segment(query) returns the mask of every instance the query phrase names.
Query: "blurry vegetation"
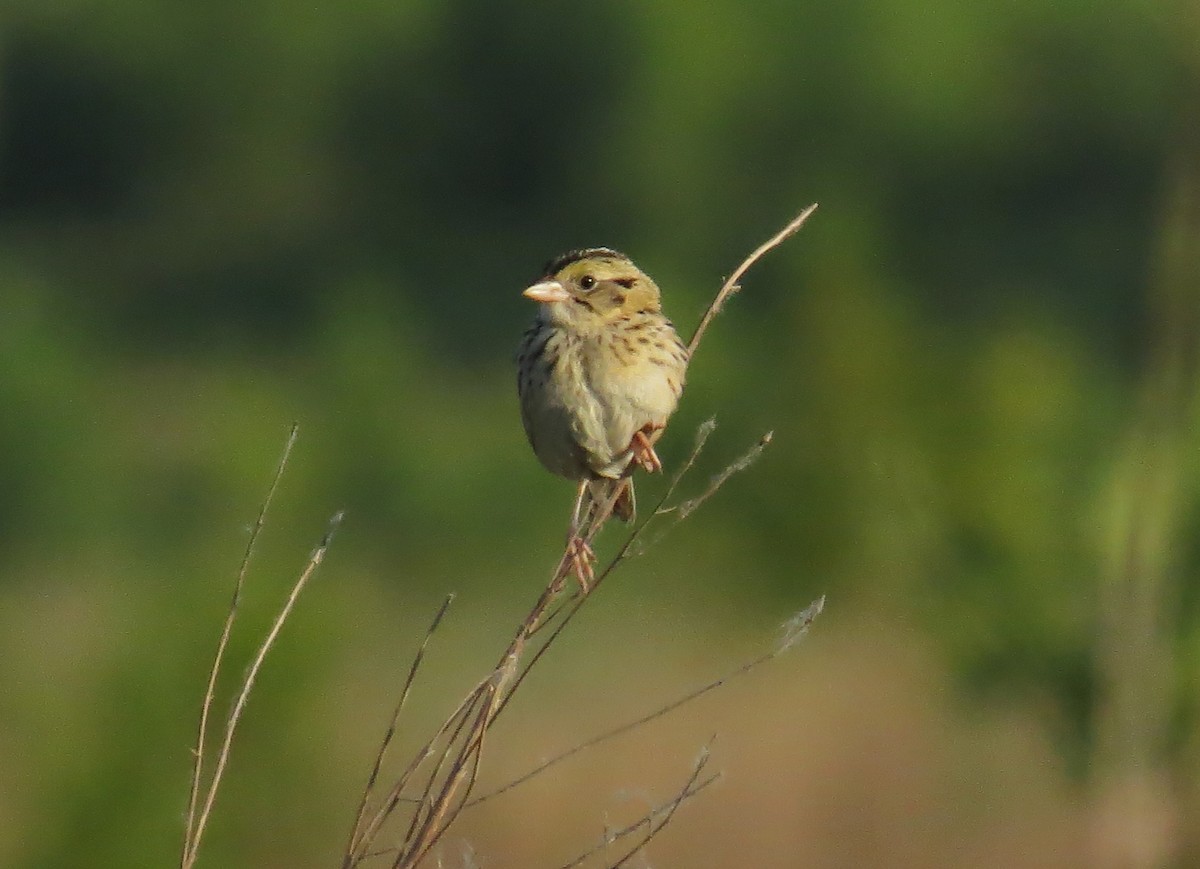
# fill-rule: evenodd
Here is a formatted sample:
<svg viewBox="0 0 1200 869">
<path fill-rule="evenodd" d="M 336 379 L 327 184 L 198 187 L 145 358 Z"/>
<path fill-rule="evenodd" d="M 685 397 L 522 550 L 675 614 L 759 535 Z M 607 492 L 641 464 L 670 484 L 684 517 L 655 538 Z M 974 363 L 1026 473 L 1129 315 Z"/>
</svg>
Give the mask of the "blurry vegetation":
<svg viewBox="0 0 1200 869">
<path fill-rule="evenodd" d="M 1135 679 L 1096 646 L 1124 611 L 1112 583 L 1152 583 L 1151 610 L 1135 623 L 1153 638 L 1155 736 L 1136 755 L 1170 774 L 1184 816 L 1198 817 L 1200 636 L 1196 421 L 1197 263 L 1200 238 L 1194 198 L 1200 151 L 1187 147 L 1197 94 L 1196 10 L 1148 0 L 1113 3 L 897 1 L 824 4 L 655 1 L 592 4 L 424 2 L 190 4 L 11 0 L 0 14 L 0 763 L 0 862 L 13 865 L 147 865 L 171 860 L 181 822 L 192 717 L 244 534 L 291 421 L 302 436 L 263 545 L 262 614 L 334 510 L 347 509 L 345 529 L 267 674 L 240 760 L 266 771 L 231 781 L 226 804 L 244 807 L 213 830 L 213 865 L 310 865 L 339 846 L 363 759 L 391 693 L 346 684 L 365 658 L 381 686 L 394 676 L 391 656 L 449 590 L 464 592 L 493 634 L 464 638 L 463 667 L 489 659 L 551 567 L 571 493 L 537 466 L 520 433 L 510 355 L 531 312 L 518 293 L 546 258 L 572 245 L 609 244 L 626 250 L 665 287 L 667 309 L 687 333 L 726 272 L 803 205 L 818 200 L 822 210 L 803 232 L 758 267 L 710 335 L 662 458 L 685 455 L 696 423 L 716 412 L 712 471 L 771 428 L 777 438 L 758 469 L 740 478 L 656 553 L 644 584 L 628 578 L 615 608 L 689 597 L 712 605 L 710 627 L 674 625 L 658 641 L 666 649 L 697 632 L 736 635 L 827 592 L 830 614 L 881 614 L 947 671 L 964 704 L 1029 709 L 1080 787 L 1089 784 L 1099 724 L 1104 752 L 1121 751 L 1106 691 Z M 365 737 L 324 719 L 313 688 L 355 694 Z M 1172 833 L 1196 858 L 1200 833 L 1193 823 Z M 1134 531 L 1153 548 L 1127 556 Z"/>
</svg>

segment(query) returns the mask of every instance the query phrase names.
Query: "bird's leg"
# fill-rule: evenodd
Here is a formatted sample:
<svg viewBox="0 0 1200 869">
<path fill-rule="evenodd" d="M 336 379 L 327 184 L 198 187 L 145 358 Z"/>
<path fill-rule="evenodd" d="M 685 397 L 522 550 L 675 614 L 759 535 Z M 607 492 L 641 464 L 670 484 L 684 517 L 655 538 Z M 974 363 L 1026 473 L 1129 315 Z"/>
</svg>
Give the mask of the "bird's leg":
<svg viewBox="0 0 1200 869">
<path fill-rule="evenodd" d="M 581 514 L 582 506 L 587 490 L 588 480 L 582 480 L 579 484 L 577 492 L 577 496 L 574 503 L 568 539 L 569 540 L 576 538 L 579 533 L 582 519 Z"/>
<path fill-rule="evenodd" d="M 583 479 L 580 483 L 572 514 L 571 524 L 566 545 L 565 558 L 570 564 L 584 594 L 588 592 L 594 577 L 593 564 L 595 560 L 594 552 L 582 533 L 584 524 L 591 524 L 591 511 L 586 519 L 581 515 L 582 507 L 587 491 L 588 481 Z"/>
<path fill-rule="evenodd" d="M 663 468 L 661 461 L 657 455 L 647 434 L 661 427 L 649 424 L 633 434 L 630 446 L 634 461 L 650 473 L 661 472 Z"/>
</svg>

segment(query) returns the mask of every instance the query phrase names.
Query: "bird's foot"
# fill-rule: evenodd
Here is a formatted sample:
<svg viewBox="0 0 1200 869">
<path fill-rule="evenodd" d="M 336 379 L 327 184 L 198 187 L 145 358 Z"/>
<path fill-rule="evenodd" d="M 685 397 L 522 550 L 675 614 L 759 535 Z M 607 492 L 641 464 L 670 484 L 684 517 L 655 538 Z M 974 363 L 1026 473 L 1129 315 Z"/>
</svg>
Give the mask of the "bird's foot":
<svg viewBox="0 0 1200 869">
<path fill-rule="evenodd" d="M 631 440 L 630 447 L 635 462 L 643 467 L 649 473 L 661 472 L 664 468 L 646 433 L 654 430 L 652 426 L 648 426 L 636 432 Z"/>
<path fill-rule="evenodd" d="M 579 584 L 582 594 L 586 595 L 590 590 L 595 578 L 593 566 L 596 560 L 595 554 L 590 544 L 584 539 L 578 536 L 573 536 L 568 540 L 564 557 L 571 567 L 570 572 L 574 574 Z"/>
</svg>

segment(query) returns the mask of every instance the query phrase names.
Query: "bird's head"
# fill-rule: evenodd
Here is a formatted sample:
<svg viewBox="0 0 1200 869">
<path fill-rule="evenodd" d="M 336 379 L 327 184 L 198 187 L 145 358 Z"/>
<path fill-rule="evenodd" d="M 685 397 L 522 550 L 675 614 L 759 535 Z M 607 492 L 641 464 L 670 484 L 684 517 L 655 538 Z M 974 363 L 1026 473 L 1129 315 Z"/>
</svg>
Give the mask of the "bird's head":
<svg viewBox="0 0 1200 869">
<path fill-rule="evenodd" d="M 580 327 L 590 324 L 603 324 L 631 314 L 642 312 L 657 312 L 661 310 L 660 292 L 656 284 L 625 255 L 609 248 L 590 248 L 567 253 L 549 262 L 544 269 L 542 278 L 523 292 L 524 296 L 542 304 L 544 313 L 552 322 Z"/>
</svg>

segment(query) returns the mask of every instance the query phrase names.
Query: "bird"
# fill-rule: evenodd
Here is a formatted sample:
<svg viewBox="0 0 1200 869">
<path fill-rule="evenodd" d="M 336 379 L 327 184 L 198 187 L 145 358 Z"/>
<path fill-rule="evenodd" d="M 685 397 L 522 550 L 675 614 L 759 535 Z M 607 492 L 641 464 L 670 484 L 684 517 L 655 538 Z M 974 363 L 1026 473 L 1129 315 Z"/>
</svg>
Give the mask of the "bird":
<svg viewBox="0 0 1200 869">
<path fill-rule="evenodd" d="M 586 592 L 592 556 L 581 534 L 590 522 L 602 522 L 610 513 L 627 522 L 636 516 L 631 475 L 637 465 L 652 473 L 663 469 L 652 444 L 678 405 L 685 383 L 689 351 L 662 310 L 660 287 L 624 254 L 605 246 L 572 250 L 546 263 L 538 280 L 524 290 L 523 296 L 539 304 L 535 319 L 522 338 L 517 355 L 518 389 L 523 427 L 534 453 L 546 470 L 577 483 L 577 494 L 568 537 L 568 550 L 575 546 L 576 574 Z"/>
</svg>

